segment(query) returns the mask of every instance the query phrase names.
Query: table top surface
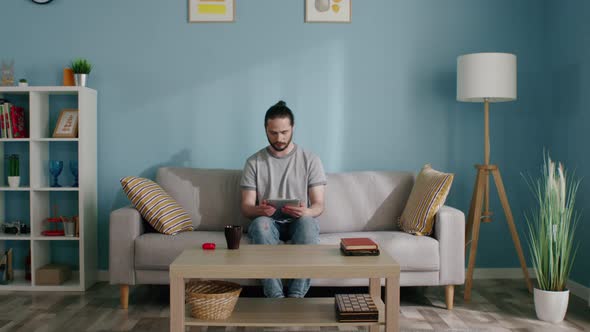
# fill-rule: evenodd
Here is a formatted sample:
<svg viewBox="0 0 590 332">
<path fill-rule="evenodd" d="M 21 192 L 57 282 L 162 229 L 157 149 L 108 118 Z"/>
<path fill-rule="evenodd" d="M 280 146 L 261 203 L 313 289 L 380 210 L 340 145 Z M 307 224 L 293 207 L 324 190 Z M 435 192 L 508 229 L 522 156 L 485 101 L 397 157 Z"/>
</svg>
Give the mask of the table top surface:
<svg viewBox="0 0 590 332">
<path fill-rule="evenodd" d="M 180 254 L 170 266 L 170 271 L 185 271 L 197 269 L 201 271 L 220 271 L 224 270 L 241 271 L 245 269 L 261 269 L 266 270 L 271 269 L 277 271 L 295 270 L 302 271 L 319 269 L 335 269 L 339 270 L 344 268 L 348 270 L 382 272 L 386 274 L 399 273 L 399 264 L 389 255 L 383 251 L 377 256 L 345 256 L 341 253 L 338 245 L 242 245 L 236 251 L 223 248 L 213 250 L 187 249 Z"/>
</svg>

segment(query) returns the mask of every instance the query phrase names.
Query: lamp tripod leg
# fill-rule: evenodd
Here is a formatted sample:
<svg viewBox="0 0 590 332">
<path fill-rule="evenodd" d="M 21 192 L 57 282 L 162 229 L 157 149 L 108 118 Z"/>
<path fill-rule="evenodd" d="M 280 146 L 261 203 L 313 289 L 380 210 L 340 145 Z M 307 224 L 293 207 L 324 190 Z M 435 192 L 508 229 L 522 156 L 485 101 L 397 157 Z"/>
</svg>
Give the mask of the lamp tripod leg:
<svg viewBox="0 0 590 332">
<path fill-rule="evenodd" d="M 474 218 L 473 218 L 475 211 L 475 207 L 477 191 L 478 191 L 479 179 L 481 175 L 481 173 L 478 169 L 476 176 L 475 182 L 474 183 L 474 187 L 471 200 L 470 207 L 468 215 L 467 220 L 465 235 L 465 250 L 467 250 L 467 246 L 470 244 L 471 240 L 471 233 L 473 226 L 473 222 Z"/>
<path fill-rule="evenodd" d="M 478 243 L 479 235 L 479 226 L 480 228 L 482 209 L 485 180 L 485 176 L 487 176 L 487 171 L 482 169 L 478 169 L 474 202 L 472 202 L 473 208 L 473 213 L 470 212 L 471 218 L 469 222 L 472 226 L 471 237 L 471 247 L 469 257 L 468 269 L 466 279 L 464 295 L 464 300 L 469 301 L 471 297 L 471 290 Z"/>
<path fill-rule="evenodd" d="M 498 193 L 503 209 L 505 213 L 507 223 L 509 227 L 510 231 L 518 256 L 524 276 L 527 287 L 530 293 L 532 293 L 532 284 L 529 277 L 525 259 L 523 253 L 514 221 L 504 187 L 500 173 L 498 169 L 494 169 L 492 172 Z"/>
<path fill-rule="evenodd" d="M 484 187 L 485 185 L 484 196 L 484 200 L 482 218 L 482 222 L 490 222 L 492 221 L 491 217 L 492 213 L 489 208 L 490 190 L 490 185 L 489 172 L 485 172 L 485 180 Z"/>
</svg>

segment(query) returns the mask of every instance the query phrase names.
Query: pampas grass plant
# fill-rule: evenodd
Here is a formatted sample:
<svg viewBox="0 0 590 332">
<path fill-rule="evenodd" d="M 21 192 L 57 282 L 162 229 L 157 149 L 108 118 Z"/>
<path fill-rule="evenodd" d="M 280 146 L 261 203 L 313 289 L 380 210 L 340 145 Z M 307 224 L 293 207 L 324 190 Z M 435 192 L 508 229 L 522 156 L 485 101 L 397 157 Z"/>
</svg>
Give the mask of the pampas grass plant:
<svg viewBox="0 0 590 332">
<path fill-rule="evenodd" d="M 537 179 L 523 176 L 536 200 L 535 207 L 531 209 L 530 213 L 525 215 L 529 231 L 529 242 L 532 264 L 535 270 L 539 289 L 547 291 L 564 291 L 571 271 L 578 247 L 574 242 L 575 231 L 581 216 L 574 208 L 576 196 L 581 181 L 569 176 L 563 165 L 553 162 L 548 154 L 544 152 L 544 162 L 541 177 Z"/>
</svg>

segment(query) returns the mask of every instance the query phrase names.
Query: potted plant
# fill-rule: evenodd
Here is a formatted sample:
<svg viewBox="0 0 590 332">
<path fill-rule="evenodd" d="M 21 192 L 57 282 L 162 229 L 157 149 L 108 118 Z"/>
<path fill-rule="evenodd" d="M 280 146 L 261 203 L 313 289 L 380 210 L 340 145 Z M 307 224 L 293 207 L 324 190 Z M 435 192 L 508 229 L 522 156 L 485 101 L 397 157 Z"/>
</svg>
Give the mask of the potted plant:
<svg viewBox="0 0 590 332">
<path fill-rule="evenodd" d="M 574 210 L 575 198 L 581 181 L 569 178 L 563 164 L 553 162 L 550 157 L 546 155 L 540 179 L 533 180 L 530 176 L 526 181 L 536 200 L 536 204 L 529 215 L 525 215 L 529 231 L 529 243 L 532 263 L 537 277 L 537 286 L 534 290 L 534 300 L 536 315 L 541 320 L 555 323 L 563 320 L 568 307 L 569 293 L 566 284 L 576 255 L 577 247 L 574 240 L 575 230 L 581 215 Z"/>
<path fill-rule="evenodd" d="M 19 159 L 19 155 L 13 154 L 8 157 L 8 183 L 11 188 L 14 188 L 19 187 L 20 183 Z"/>
<path fill-rule="evenodd" d="M 71 61 L 70 67 L 74 74 L 75 86 L 86 86 L 87 79 L 87 75 L 91 72 L 92 66 L 86 59 L 78 58 Z"/>
<path fill-rule="evenodd" d="M 28 85 L 28 84 L 27 80 L 23 78 L 24 79 L 20 79 L 18 85 L 20 87 L 27 87 Z"/>
</svg>

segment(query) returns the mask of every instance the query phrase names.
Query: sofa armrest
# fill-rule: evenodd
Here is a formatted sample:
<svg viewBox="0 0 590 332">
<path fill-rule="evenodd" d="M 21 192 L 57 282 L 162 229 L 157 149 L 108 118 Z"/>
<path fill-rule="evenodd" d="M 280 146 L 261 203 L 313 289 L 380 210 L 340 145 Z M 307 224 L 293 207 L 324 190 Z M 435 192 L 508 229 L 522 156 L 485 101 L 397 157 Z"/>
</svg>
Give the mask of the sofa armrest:
<svg viewBox="0 0 590 332">
<path fill-rule="evenodd" d="M 111 284 L 118 284 L 135 285 L 135 272 L 134 263 L 135 247 L 134 243 L 135 239 L 145 232 L 141 216 L 135 208 L 131 207 L 124 207 L 111 212 L 109 228 L 109 276 Z"/>
<path fill-rule="evenodd" d="M 465 218 L 464 213 L 457 209 L 447 206 L 443 206 L 436 215 L 434 237 L 439 240 L 440 270 L 439 281 L 441 285 L 450 285 L 463 284 L 465 280 Z"/>
</svg>

